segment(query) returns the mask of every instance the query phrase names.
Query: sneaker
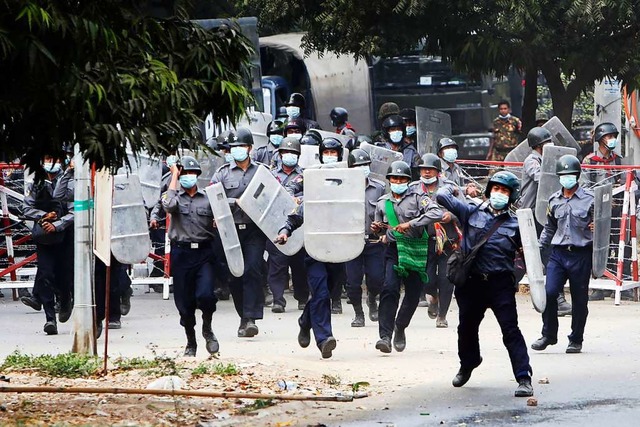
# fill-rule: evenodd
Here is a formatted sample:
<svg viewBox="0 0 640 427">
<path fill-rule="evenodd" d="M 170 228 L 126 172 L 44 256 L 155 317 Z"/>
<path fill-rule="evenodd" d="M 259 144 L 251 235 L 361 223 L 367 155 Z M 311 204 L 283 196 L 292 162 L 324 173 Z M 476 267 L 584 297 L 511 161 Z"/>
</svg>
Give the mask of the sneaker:
<svg viewBox="0 0 640 427">
<path fill-rule="evenodd" d="M 582 344 L 577 342 L 569 341 L 568 347 L 566 349 L 566 353 L 574 354 L 581 353 L 582 348 Z"/>
<path fill-rule="evenodd" d="M 563 292 L 561 292 L 558 296 L 557 300 L 558 308 L 558 317 L 563 317 L 567 315 L 571 315 L 572 310 L 572 306 L 566 300 Z"/>
<path fill-rule="evenodd" d="M 21 297 L 20 300 L 22 303 L 35 310 L 36 311 L 41 311 L 42 307 L 42 305 L 40 301 L 36 298 L 32 296 L 28 296 L 24 297 Z"/>
<path fill-rule="evenodd" d="M 599 289 L 595 289 L 597 290 L 593 290 L 589 296 L 589 301 L 600 301 L 604 300 L 605 296 L 603 290 Z"/>
<path fill-rule="evenodd" d="M 49 335 L 56 335 L 58 334 L 57 325 L 55 321 L 49 321 L 47 322 L 46 322 L 43 329 L 46 334 Z"/>
<path fill-rule="evenodd" d="M 517 380 L 519 384 L 514 393 L 515 397 L 528 397 L 533 396 L 533 388 L 531 383 L 531 379 L 528 377 L 524 377 Z"/>
<path fill-rule="evenodd" d="M 121 321 L 119 320 L 110 320 L 108 323 L 108 329 L 121 329 Z"/>
</svg>

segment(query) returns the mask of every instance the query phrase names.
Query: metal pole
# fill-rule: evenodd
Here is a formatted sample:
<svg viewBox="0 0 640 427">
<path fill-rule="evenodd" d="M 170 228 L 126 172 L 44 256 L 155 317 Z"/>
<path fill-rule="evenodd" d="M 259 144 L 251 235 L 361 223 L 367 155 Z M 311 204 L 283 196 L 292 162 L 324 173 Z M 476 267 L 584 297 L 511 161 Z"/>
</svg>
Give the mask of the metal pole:
<svg viewBox="0 0 640 427">
<path fill-rule="evenodd" d="M 89 164 L 83 158 L 79 150 L 77 143 L 74 148 L 74 178 L 75 182 L 74 197 L 74 230 L 75 234 L 74 251 L 74 298 L 73 321 L 73 341 L 72 352 L 93 355 L 97 354 L 96 340 L 94 330 L 95 324 L 93 294 L 93 281 L 91 264 L 92 260 L 91 221 L 92 208 L 91 191 L 91 181 Z"/>
</svg>

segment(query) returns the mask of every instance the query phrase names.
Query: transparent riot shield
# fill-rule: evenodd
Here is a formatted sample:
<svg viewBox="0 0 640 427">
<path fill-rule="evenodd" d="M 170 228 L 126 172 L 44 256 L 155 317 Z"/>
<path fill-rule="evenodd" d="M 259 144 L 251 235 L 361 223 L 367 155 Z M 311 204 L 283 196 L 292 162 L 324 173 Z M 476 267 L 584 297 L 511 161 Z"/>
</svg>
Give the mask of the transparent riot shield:
<svg viewBox="0 0 640 427">
<path fill-rule="evenodd" d="M 314 145 L 301 145 L 301 153 L 298 160 L 298 165 L 304 169 L 310 167 L 314 165 L 320 164 L 319 155 L 319 147 Z"/>
<path fill-rule="evenodd" d="M 386 179 L 386 174 L 391 163 L 398 160 L 403 160 L 403 154 L 386 148 L 377 146 L 364 142 L 360 144 L 360 148 L 367 152 L 371 159 L 370 172 L 371 170 L 370 176 L 373 178 L 378 179 L 384 182 Z"/>
<path fill-rule="evenodd" d="M 609 253 L 609 246 L 611 230 L 612 208 L 612 183 L 608 183 L 594 188 L 594 220 L 593 243 L 592 266 L 592 275 L 597 278 L 603 276 L 606 269 L 606 265 Z"/>
<path fill-rule="evenodd" d="M 562 155 L 570 154 L 575 156 L 577 152 L 575 148 L 560 146 L 544 145 L 543 150 L 541 169 L 541 173 L 536 197 L 535 214 L 536 219 L 541 225 L 545 225 L 547 220 L 546 215 L 547 208 L 550 196 L 561 188 L 559 178 L 556 174 L 556 162 Z"/>
<path fill-rule="evenodd" d="M 417 144 L 417 149 L 420 154 L 431 153 L 437 153 L 438 141 L 442 138 L 451 136 L 452 133 L 451 118 L 449 114 L 439 111 L 417 106 L 415 108 L 416 112 Z"/>
<path fill-rule="evenodd" d="M 343 147 L 346 147 L 348 142 L 352 138 L 348 135 L 343 135 L 333 132 L 316 129 L 314 130 L 316 131 L 321 135 L 322 139 L 329 137 L 333 137 L 336 138 L 342 143 Z"/>
<path fill-rule="evenodd" d="M 138 176 L 124 174 L 114 176 L 112 207 L 111 252 L 118 261 L 124 264 L 133 264 L 142 262 L 146 260 L 151 249 L 151 243 L 147 221 L 147 213 L 143 197 L 142 187 Z"/>
<path fill-rule="evenodd" d="M 516 210 L 523 248 L 527 274 L 532 302 L 537 312 L 541 313 L 545 310 L 546 304 L 545 278 L 543 274 L 543 267 L 538 242 L 538 238 L 533 215 L 532 210 L 528 208 Z"/>
<path fill-rule="evenodd" d="M 359 169 L 337 169 L 330 168 L 304 170 L 304 245 L 308 254 L 315 259 L 322 262 L 338 263 L 348 261 L 357 257 L 363 251 L 365 240 L 365 185 L 364 172 Z"/>
<path fill-rule="evenodd" d="M 551 133 L 554 144 L 553 145 L 574 148 L 578 153 L 581 148 L 569 131 L 562 123 L 558 117 L 554 116 L 542 126 Z M 524 162 L 527 156 L 531 153 L 531 149 L 528 144 L 528 140 L 525 139 L 505 157 L 505 162 Z"/>
<path fill-rule="evenodd" d="M 125 165 L 117 170 L 118 175 L 134 174 L 138 175 L 145 206 L 149 209 L 153 208 L 161 196 L 160 192 L 162 175 L 162 162 L 158 159 L 150 157 L 146 152 L 139 152 L 137 158 L 127 150 L 127 154 L 130 167 L 130 171 Z"/>
<path fill-rule="evenodd" d="M 236 277 L 241 277 L 244 272 L 244 259 L 236 228 L 227 197 L 222 184 L 218 183 L 207 187 L 205 191 L 208 197 L 214 216 L 223 247 L 229 270 Z"/>
<path fill-rule="evenodd" d="M 236 201 L 240 207 L 256 224 L 272 242 L 277 236 L 279 231 L 284 225 L 288 215 L 295 210 L 296 204 L 293 198 L 266 168 L 260 166 L 241 197 Z M 296 254 L 303 246 L 303 237 L 304 233 L 302 229 L 297 229 L 289 238 L 286 244 L 275 246 L 283 253 L 290 256 Z"/>
<path fill-rule="evenodd" d="M 199 162 L 202 172 L 198 177 L 197 182 L 198 189 L 205 189 L 210 183 L 211 179 L 218 168 L 225 163 L 224 156 L 222 153 L 216 152 L 212 152 L 205 150 L 189 150 L 185 149 L 179 151 L 180 157 L 187 156 L 192 156 Z"/>
</svg>

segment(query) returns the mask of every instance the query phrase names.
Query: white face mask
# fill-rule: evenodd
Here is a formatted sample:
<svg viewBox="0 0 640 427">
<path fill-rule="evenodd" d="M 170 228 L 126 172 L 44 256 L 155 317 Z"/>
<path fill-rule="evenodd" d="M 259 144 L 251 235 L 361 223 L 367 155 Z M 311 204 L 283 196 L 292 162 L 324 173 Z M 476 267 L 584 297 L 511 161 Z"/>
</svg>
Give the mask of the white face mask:
<svg viewBox="0 0 640 427">
<path fill-rule="evenodd" d="M 287 106 L 286 108 L 287 116 L 291 118 L 298 118 L 300 115 L 300 108 L 295 106 Z"/>
<path fill-rule="evenodd" d="M 370 166 L 368 165 L 362 165 L 364 166 L 359 166 L 360 169 L 364 171 L 365 177 L 365 178 L 369 176 L 370 174 Z"/>
<path fill-rule="evenodd" d="M 393 132 L 389 132 L 389 136 L 392 142 L 397 144 L 397 143 L 401 142 L 403 136 L 403 132 L 401 131 L 391 131 Z"/>
<path fill-rule="evenodd" d="M 284 153 L 282 156 L 282 163 L 288 167 L 292 167 L 296 165 L 298 161 L 298 156 L 297 154 L 289 153 Z"/>
<path fill-rule="evenodd" d="M 453 148 L 447 148 L 442 151 L 443 157 L 444 160 L 450 163 L 452 163 L 456 161 L 458 154 L 457 149 Z"/>
<path fill-rule="evenodd" d="M 323 159 L 323 163 L 326 164 L 330 164 L 338 162 L 338 156 L 327 155 L 323 155 L 322 157 Z"/>
<path fill-rule="evenodd" d="M 47 173 L 49 173 L 53 174 L 57 173 L 61 170 L 61 166 L 60 163 L 56 163 L 46 162 L 43 165 L 43 167 Z"/>
<path fill-rule="evenodd" d="M 617 140 L 616 138 L 612 138 L 608 140 L 607 140 L 606 144 L 608 149 L 610 150 L 614 150 L 616 148 L 617 144 Z"/>
<path fill-rule="evenodd" d="M 231 163 L 229 162 L 234 161 L 234 157 L 229 153 L 225 153 L 224 156 L 226 163 Z"/>
<path fill-rule="evenodd" d="M 421 177 L 420 179 L 423 183 L 427 185 L 435 183 L 437 181 L 437 177 L 425 178 L 427 177 Z"/>
<path fill-rule="evenodd" d="M 282 135 L 274 134 L 273 134 L 269 136 L 269 141 L 270 139 L 271 144 L 277 147 L 279 146 L 284 138 Z"/>
<path fill-rule="evenodd" d="M 286 136 L 298 139 L 301 139 L 302 138 L 302 134 L 296 133 L 292 133 L 294 134 L 289 134 Z"/>
<path fill-rule="evenodd" d="M 230 151 L 233 158 L 236 162 L 241 162 L 247 159 L 248 155 L 248 151 L 246 147 L 241 146 L 237 146 L 235 147 L 231 147 Z"/>
</svg>

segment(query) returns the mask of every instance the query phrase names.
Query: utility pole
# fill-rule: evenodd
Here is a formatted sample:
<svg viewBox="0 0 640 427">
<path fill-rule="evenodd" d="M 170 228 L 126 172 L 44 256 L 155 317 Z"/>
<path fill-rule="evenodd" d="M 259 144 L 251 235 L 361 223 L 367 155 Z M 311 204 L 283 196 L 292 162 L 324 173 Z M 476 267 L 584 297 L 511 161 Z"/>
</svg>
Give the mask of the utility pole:
<svg viewBox="0 0 640 427">
<path fill-rule="evenodd" d="M 622 109 L 621 86 L 620 82 L 614 78 L 604 78 L 603 80 L 595 82 L 594 99 L 594 127 L 604 122 L 609 122 L 614 124 L 620 132 L 619 143 L 616 147 L 615 152 L 622 157 L 622 143 L 623 139 L 622 124 Z M 629 141 L 627 137 L 625 149 L 625 156 L 628 156 Z M 594 151 L 597 150 L 597 142 L 594 142 Z"/>
</svg>

